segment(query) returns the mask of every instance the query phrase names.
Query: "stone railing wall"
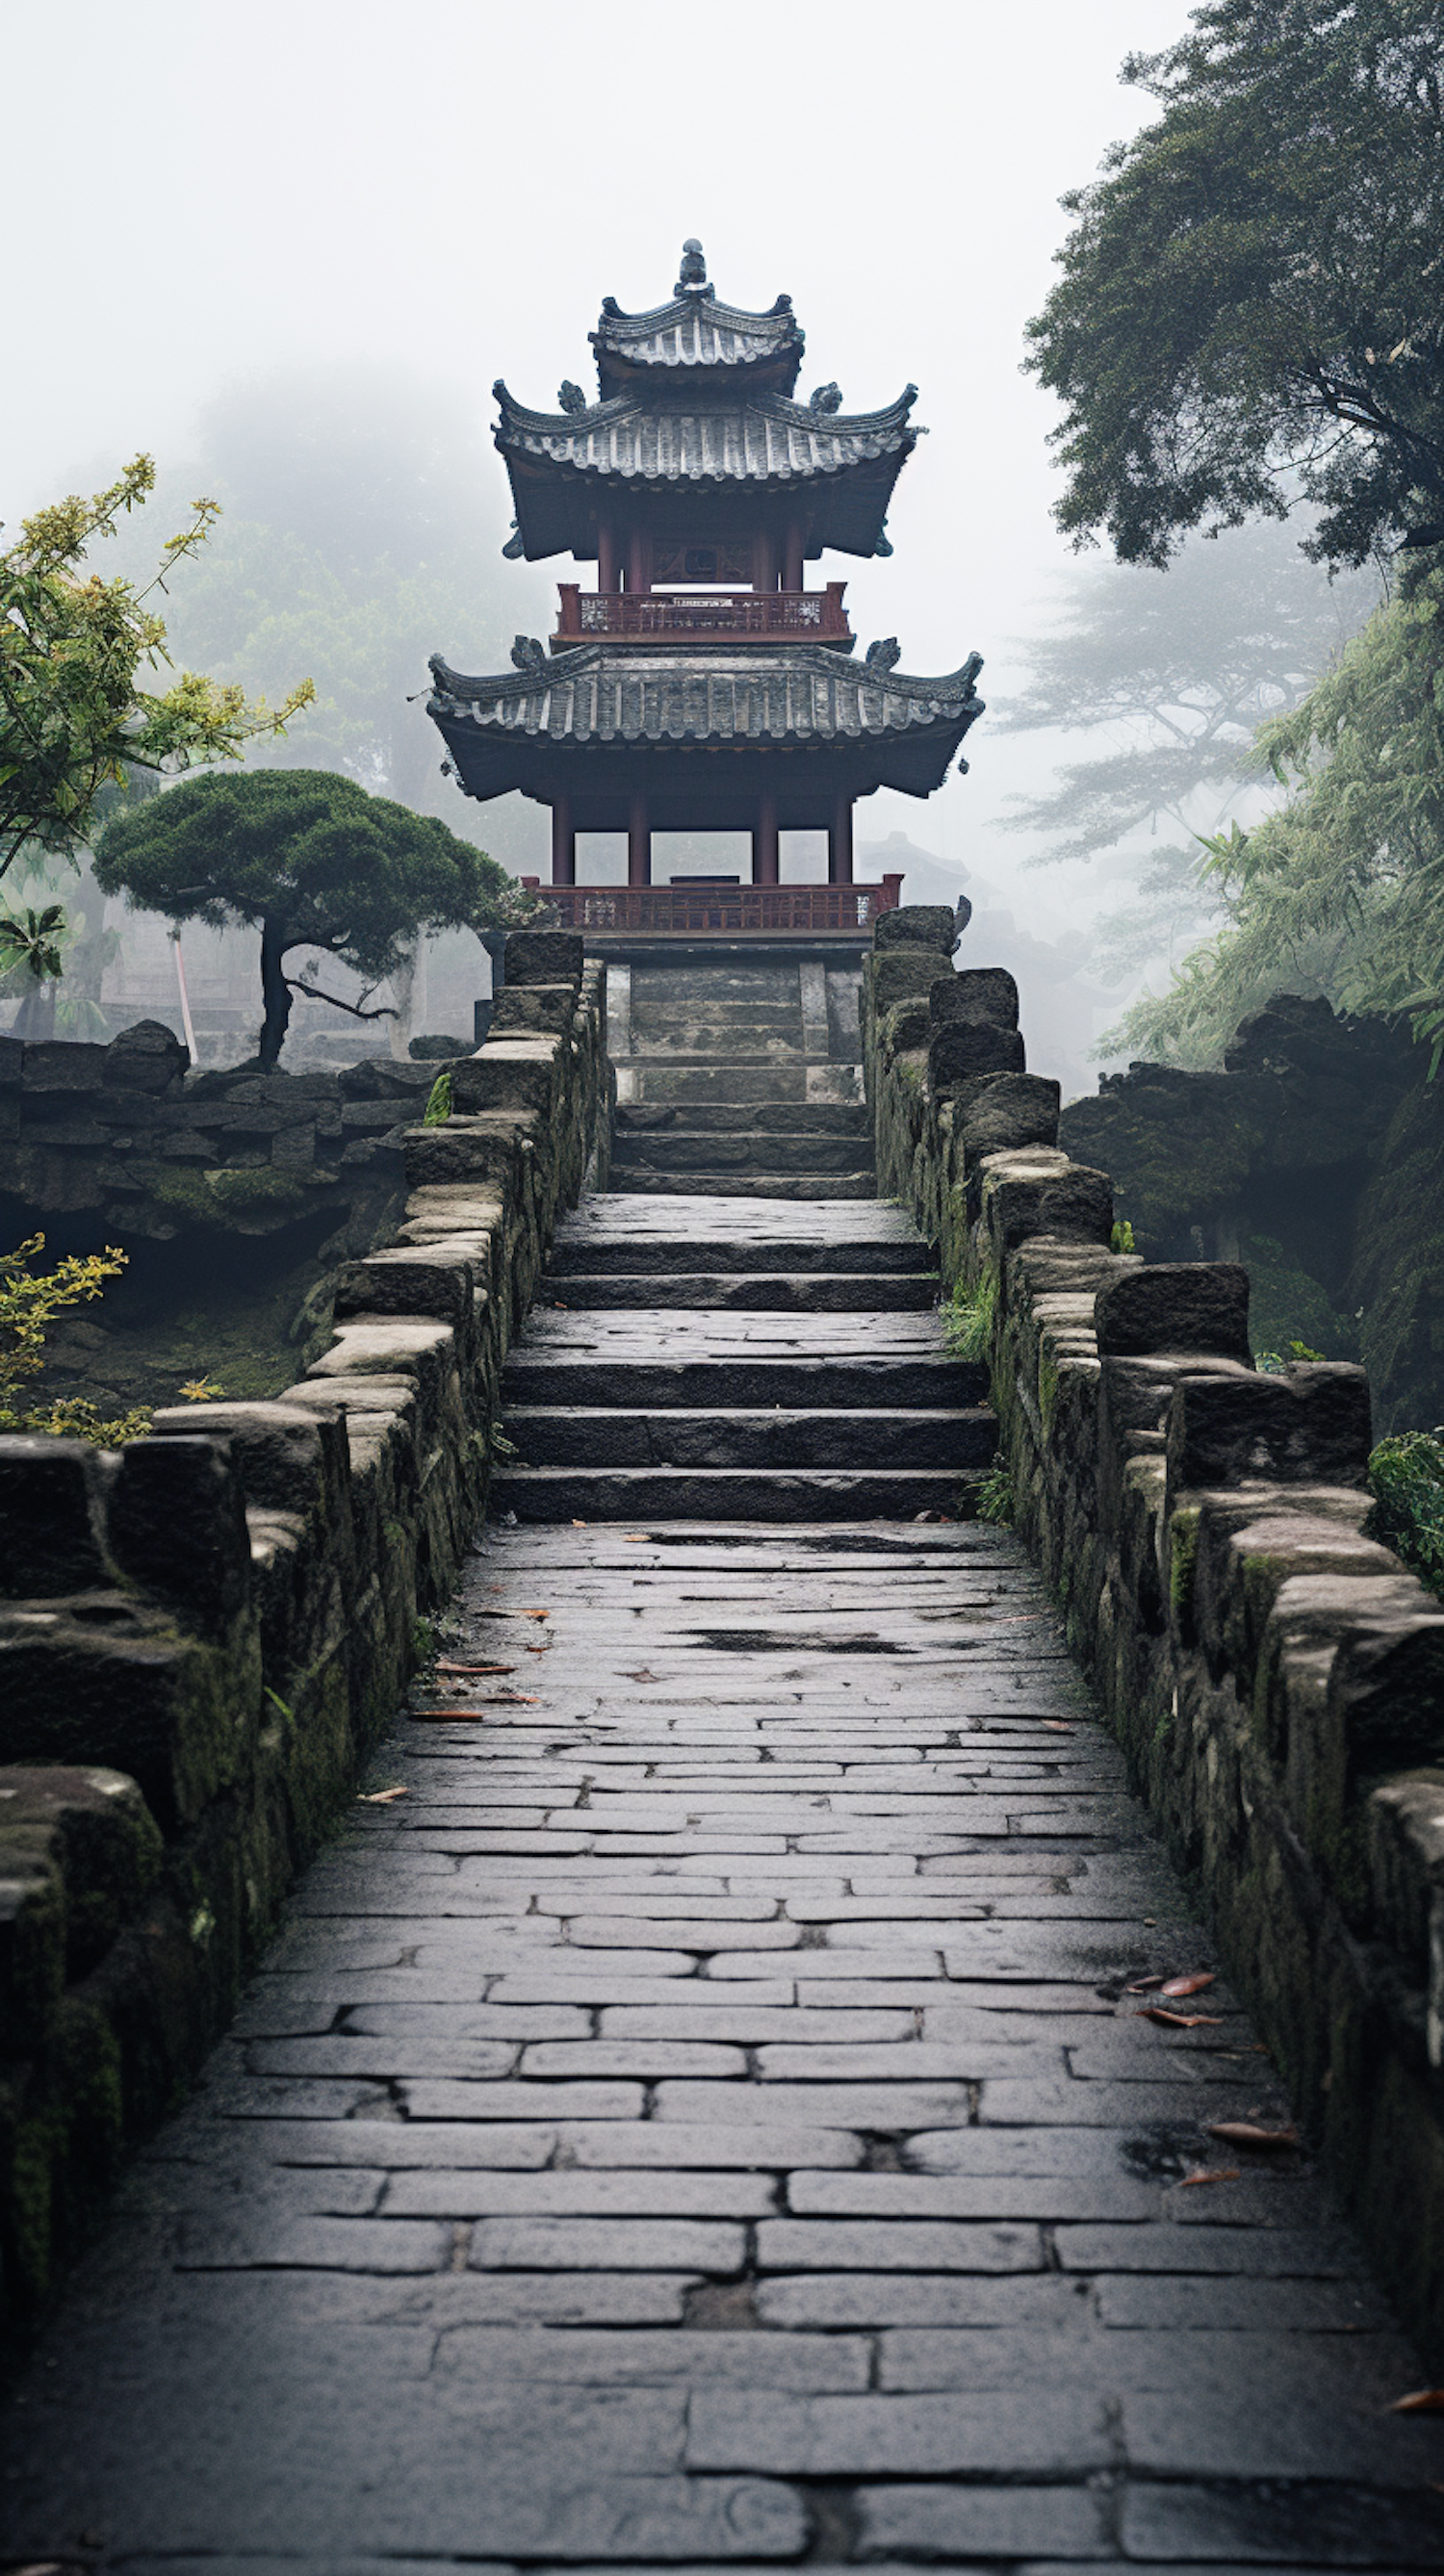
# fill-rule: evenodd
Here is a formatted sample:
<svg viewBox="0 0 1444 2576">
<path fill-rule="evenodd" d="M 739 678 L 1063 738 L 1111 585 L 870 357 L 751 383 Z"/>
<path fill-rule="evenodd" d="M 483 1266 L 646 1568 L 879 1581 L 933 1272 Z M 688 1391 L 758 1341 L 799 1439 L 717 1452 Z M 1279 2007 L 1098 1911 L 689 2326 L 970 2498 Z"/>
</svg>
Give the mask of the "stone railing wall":
<svg viewBox="0 0 1444 2576">
<path fill-rule="evenodd" d="M 1058 1087 L 1025 1074 L 1014 990 L 1007 976 L 951 972 L 951 917 L 916 909 L 883 922 L 865 977 L 864 1027 L 883 1193 L 903 1198 L 939 1249 L 943 1283 L 990 1311 L 992 1380 L 1018 1529 L 1047 1572 L 1074 1647 L 1143 1792 L 1213 1920 L 1220 1962 L 1243 1993 L 1342 2201 L 1360 2224 L 1402 2312 L 1432 2355 L 1444 2357 L 1444 1608 L 1368 1533 L 1369 1394 L 1361 1368 L 1323 1363 L 1260 1375 L 1249 1354 L 1247 1270 L 1230 1263 L 1150 1264 L 1116 1249 L 1110 1178 L 1057 1151 Z"/>
<path fill-rule="evenodd" d="M 508 941 L 507 983 L 487 1045 L 452 1065 L 453 1117 L 404 1136 L 407 1200 L 394 1244 L 342 1270 L 332 1345 L 279 1400 L 161 1412 L 150 1437 L 113 1452 L 45 1436 L 0 1438 L 0 1810 L 0 2260 L 11 2327 L 34 2317 L 59 2261 L 86 2231 L 125 2150 L 176 2098 L 227 2015 L 286 1889 L 348 1797 L 425 1644 L 424 1612 L 445 1597 L 484 1508 L 501 1367 L 533 1294 L 556 1218 L 605 1167 L 610 1124 L 603 973 L 568 934 L 525 932 Z"/>
<path fill-rule="evenodd" d="M 106 1044 L 0 1039 L 0 1137 L 3 1189 L 40 1217 L 92 1211 L 121 1238 L 166 1240 L 187 1226 L 206 1225 L 254 1234 L 272 1232 L 315 1213 L 343 1224 L 348 1206 L 387 1207 L 406 1187 L 402 1143 L 407 1123 L 419 1113 L 438 1067 L 376 1057 L 338 1072 L 260 1073 L 254 1064 L 189 1073 L 187 1050 L 163 1023 L 143 1020 Z"/>
</svg>

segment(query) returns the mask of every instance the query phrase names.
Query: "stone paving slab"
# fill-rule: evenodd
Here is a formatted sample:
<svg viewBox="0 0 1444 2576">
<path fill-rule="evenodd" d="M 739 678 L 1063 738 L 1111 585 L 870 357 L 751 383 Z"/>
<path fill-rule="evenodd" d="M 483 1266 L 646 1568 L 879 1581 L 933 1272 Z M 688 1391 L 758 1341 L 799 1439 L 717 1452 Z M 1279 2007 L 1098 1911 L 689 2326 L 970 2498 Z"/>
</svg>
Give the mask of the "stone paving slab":
<svg viewBox="0 0 1444 2576">
<path fill-rule="evenodd" d="M 723 1523 L 620 1539 L 615 1529 L 499 1532 L 472 1562 L 454 1655 L 496 1661 L 494 1609 L 545 1606 L 553 1645 L 526 1663 L 539 1703 L 448 1726 L 401 1719 L 374 1777 L 408 1789 L 323 1856 L 198 2095 L 135 2165 L 110 2228 L 74 2281 L 5 2424 L 0 2546 L 13 2562 L 187 2576 L 407 2576 L 461 2564 L 485 2576 L 868 2566 L 874 2576 L 953 2566 L 1041 2576 L 1104 2563 L 1142 2570 L 1444 2568 L 1444 2427 L 1387 2411 L 1421 2374 L 1303 2156 L 1253 2164 L 1207 2137 L 1213 2116 L 1283 2117 L 1283 2094 L 1222 1979 L 1209 1994 L 1218 2027 L 1169 2034 L 1138 2018 L 1129 1978 L 1213 1961 L 1057 1651 L 1048 1604 L 1006 1534 L 933 1526 L 768 1532 Z M 719 1649 L 783 1620 L 830 1645 Z M 1026 1623 L 980 1664 L 968 1628 L 994 1617 Z M 936 1614 L 985 1567 L 992 1593 L 949 1624 Z"/>
</svg>

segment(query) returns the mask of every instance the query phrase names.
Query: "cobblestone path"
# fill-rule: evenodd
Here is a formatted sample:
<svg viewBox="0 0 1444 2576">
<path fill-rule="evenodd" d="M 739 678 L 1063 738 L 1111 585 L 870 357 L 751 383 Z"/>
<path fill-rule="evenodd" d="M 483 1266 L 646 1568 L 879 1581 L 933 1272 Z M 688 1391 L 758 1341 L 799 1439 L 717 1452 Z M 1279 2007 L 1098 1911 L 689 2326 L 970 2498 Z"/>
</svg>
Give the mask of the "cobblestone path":
<svg viewBox="0 0 1444 2576">
<path fill-rule="evenodd" d="M 774 1458 L 755 1470 L 759 1514 L 801 1473 L 809 1501 L 792 1521 L 744 1517 L 741 1471 L 685 1464 L 691 1513 L 669 1519 L 568 1515 L 487 1533 L 444 1641 L 457 1674 L 400 1723 L 374 1775 L 406 1796 L 368 1805 L 307 1876 L 279 1944 L 194 2102 L 146 2152 L 7 2415 L 3 2547 L 14 2563 L 103 2565 L 146 2576 L 413 2576 L 441 2567 L 959 2566 L 1044 2576 L 1099 2563 L 1153 2570 L 1444 2566 L 1444 2431 L 1387 2409 L 1420 2375 L 1304 2158 L 1232 2148 L 1208 2124 L 1287 2117 L 1267 2061 L 1222 1980 L 1180 2006 L 1196 2028 L 1151 2022 L 1138 1978 L 1207 1969 L 1211 1955 L 1081 1694 L 1041 1587 L 1007 1532 L 868 1515 L 870 1496 Z M 572 1302 L 518 1353 L 519 1408 L 538 1403 L 535 1366 L 582 1366 Z M 756 1369 L 802 1363 L 752 1338 L 734 1348 L 747 1412 L 767 1410 Z M 753 1208 L 751 1247 L 782 1225 L 796 1257 L 798 1210 Z M 725 1476 L 732 1517 L 696 1516 L 706 1474 Z M 614 1515 L 629 1491 L 604 1464 L 594 1496 Z M 891 1312 L 871 1336 L 879 1366 L 898 1345 Z M 723 1314 L 710 1313 L 711 1364 L 728 1365 Z"/>
</svg>

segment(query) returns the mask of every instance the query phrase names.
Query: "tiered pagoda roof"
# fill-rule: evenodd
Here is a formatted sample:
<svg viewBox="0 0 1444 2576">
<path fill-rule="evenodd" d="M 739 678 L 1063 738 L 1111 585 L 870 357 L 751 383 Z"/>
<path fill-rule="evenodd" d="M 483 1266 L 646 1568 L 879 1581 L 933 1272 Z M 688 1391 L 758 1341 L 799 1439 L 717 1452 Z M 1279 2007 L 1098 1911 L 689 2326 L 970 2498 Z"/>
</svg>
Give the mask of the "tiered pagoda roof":
<svg viewBox="0 0 1444 2576">
<path fill-rule="evenodd" d="M 805 340 L 787 296 L 760 315 L 724 305 L 708 282 L 699 244 L 687 242 L 673 299 L 649 312 L 627 315 L 609 298 L 593 335 L 599 396 L 563 382 L 556 412 L 528 409 L 498 382 L 496 443 L 508 466 L 517 515 L 509 556 L 571 555 L 599 566 L 595 591 L 565 582 L 552 647 L 518 636 L 508 671 L 468 677 L 434 656 L 430 709 L 464 791 L 483 800 L 518 790 L 552 808 L 554 885 L 574 887 L 577 833 L 627 831 L 630 883 L 648 886 L 652 833 L 703 828 L 752 831 L 755 884 L 777 886 L 779 832 L 827 829 L 831 885 L 850 881 L 852 804 L 883 786 L 921 797 L 936 790 L 978 714 L 978 656 L 938 678 L 900 672 L 894 639 L 855 659 L 841 580 L 808 592 L 803 563 L 828 549 L 860 556 L 889 553 L 884 518 L 897 476 L 921 433 L 911 418 L 915 386 L 882 410 L 846 413 L 836 384 L 794 398 Z"/>
<path fill-rule="evenodd" d="M 644 373 L 672 376 L 705 368 L 747 373 L 756 383 L 765 371 L 767 381 L 788 392 L 794 387 L 806 342 L 787 295 L 780 295 L 766 314 L 755 314 L 720 303 L 711 285 L 680 282 L 670 303 L 639 315 L 624 314 L 613 297 L 604 298 L 597 330 L 589 336 L 596 355 L 601 391 Z M 700 252 L 688 255 L 700 262 Z"/>
<path fill-rule="evenodd" d="M 620 749 L 636 753 L 745 752 L 780 746 L 802 752 L 852 750 L 869 789 L 885 784 L 919 796 L 933 792 L 982 706 L 975 693 L 980 657 L 941 677 L 917 677 L 888 666 L 886 658 L 854 662 L 818 646 L 734 647 L 692 660 L 667 651 L 621 651 L 603 644 L 582 646 L 553 658 L 519 638 L 520 666 L 506 673 L 468 678 L 433 656 L 434 693 L 428 707 L 446 740 L 464 788 L 482 799 L 561 776 L 568 757 Z"/>
<path fill-rule="evenodd" d="M 501 411 L 494 438 L 510 469 L 523 553 L 532 560 L 567 551 L 585 558 L 595 552 L 593 525 L 600 484 L 742 491 L 805 486 L 810 556 L 826 548 L 866 556 L 874 555 L 894 485 L 921 432 L 908 418 L 918 389 L 910 384 L 894 405 L 868 414 L 829 413 L 769 392 L 687 388 L 686 402 L 659 406 L 652 393 L 633 390 L 571 412 L 537 413 L 517 404 L 500 380 L 493 389 Z"/>
<path fill-rule="evenodd" d="M 788 297 L 780 296 L 767 314 L 752 314 L 722 304 L 706 281 L 699 248 L 689 242 L 675 298 L 652 312 L 628 316 L 608 297 L 591 341 L 597 356 L 599 398 L 591 403 L 576 384 L 563 383 L 554 413 L 519 404 L 501 380 L 492 388 L 500 409 L 494 435 L 513 484 L 517 534 L 506 551 L 533 561 L 569 551 L 584 561 L 595 555 L 597 508 L 623 493 L 708 492 L 725 500 L 793 492 L 805 511 L 804 551 L 811 559 L 828 549 L 866 556 L 887 550 L 882 528 L 897 474 L 923 432 L 909 418 L 918 389 L 910 384 L 895 402 L 878 410 L 844 414 L 836 385 L 821 386 L 805 404 L 792 398 L 805 342 Z"/>
</svg>

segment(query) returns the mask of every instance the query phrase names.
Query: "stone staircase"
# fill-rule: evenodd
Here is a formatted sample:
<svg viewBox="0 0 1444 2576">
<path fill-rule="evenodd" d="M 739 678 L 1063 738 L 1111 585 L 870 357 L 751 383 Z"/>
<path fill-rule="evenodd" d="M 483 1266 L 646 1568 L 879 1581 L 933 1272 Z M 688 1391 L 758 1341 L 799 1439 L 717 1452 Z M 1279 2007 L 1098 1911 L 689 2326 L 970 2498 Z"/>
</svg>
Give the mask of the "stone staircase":
<svg viewBox="0 0 1444 2576">
<path fill-rule="evenodd" d="M 792 1200 L 872 1199 L 875 1195 L 870 1121 L 863 1097 L 857 1006 L 859 973 L 815 958 L 722 956 L 613 966 L 609 976 L 609 1043 L 619 1085 L 613 1169 L 619 1186 L 639 1194 L 718 1193 Z"/>
<path fill-rule="evenodd" d="M 595 1197 L 559 1233 L 550 1271 L 503 1377 L 504 1431 L 517 1450 L 493 1485 L 493 1510 L 526 1521 L 685 1520 L 780 1523 L 958 1514 L 993 1457 L 997 1433 L 981 1365 L 946 1358 L 935 1311 L 936 1285 L 928 1251 L 900 1211 L 880 1205 L 766 1204 L 746 1194 L 658 1199 L 629 1193 Z"/>
</svg>

